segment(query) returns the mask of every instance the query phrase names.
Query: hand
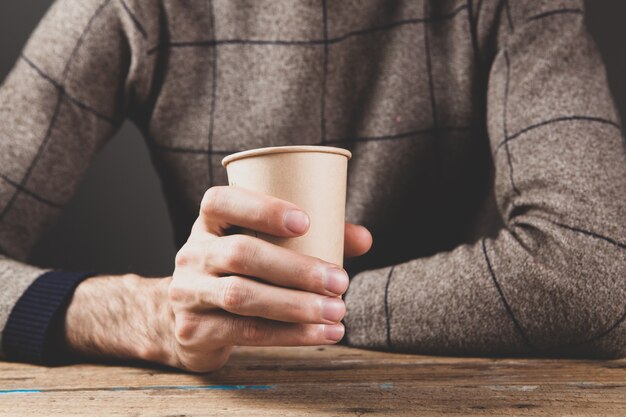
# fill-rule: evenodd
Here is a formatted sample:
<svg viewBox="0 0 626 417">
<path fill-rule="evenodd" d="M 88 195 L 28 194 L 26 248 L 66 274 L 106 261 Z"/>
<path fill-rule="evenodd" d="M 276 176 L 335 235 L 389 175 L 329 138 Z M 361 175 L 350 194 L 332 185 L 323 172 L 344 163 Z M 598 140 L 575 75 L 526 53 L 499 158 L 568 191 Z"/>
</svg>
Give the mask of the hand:
<svg viewBox="0 0 626 417">
<path fill-rule="evenodd" d="M 109 357 L 153 361 L 196 372 L 215 370 L 225 363 L 234 345 L 303 345 L 336 343 L 343 335 L 343 326 L 338 323 L 346 312 L 343 303 L 337 296 L 345 292 L 348 282 L 344 271 L 333 265 L 315 258 L 304 256 L 252 237 L 240 235 L 225 236 L 226 228 L 235 225 L 279 236 L 293 237 L 307 232 L 308 220 L 294 205 L 274 198 L 232 187 L 215 187 L 208 191 L 202 203 L 200 215 L 194 225 L 189 240 L 178 254 L 173 278 L 145 278 L 134 275 L 91 278 L 78 285 L 65 315 L 64 332 L 66 347 L 71 353 L 91 357 Z M 345 256 L 358 256 L 368 251 L 372 242 L 371 234 L 361 226 L 345 224 Z"/>
<path fill-rule="evenodd" d="M 192 371 L 202 372 L 217 369 L 225 363 L 234 345 L 267 346 L 315 345 L 336 343 L 343 337 L 344 329 L 340 322 L 345 313 L 345 305 L 339 296 L 348 288 L 348 277 L 345 271 L 336 265 L 280 247 L 254 237 L 243 235 L 226 235 L 226 231 L 233 225 L 281 237 L 295 237 L 306 233 L 309 225 L 308 216 L 294 205 L 282 200 L 236 187 L 213 187 L 204 195 L 199 216 L 194 224 L 188 241 L 177 254 L 175 270 L 167 293 L 173 315 L 172 354 L 168 360 L 169 364 Z M 345 256 L 358 256 L 368 251 L 372 242 L 371 234 L 363 227 L 346 223 L 345 232 Z"/>
</svg>

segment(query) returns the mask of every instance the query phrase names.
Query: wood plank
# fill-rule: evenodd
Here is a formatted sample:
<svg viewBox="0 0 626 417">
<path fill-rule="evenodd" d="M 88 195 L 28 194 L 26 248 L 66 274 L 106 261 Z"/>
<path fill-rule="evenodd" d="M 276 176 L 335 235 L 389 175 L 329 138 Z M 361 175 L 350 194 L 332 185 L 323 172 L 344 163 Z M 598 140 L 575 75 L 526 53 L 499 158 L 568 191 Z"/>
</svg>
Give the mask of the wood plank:
<svg viewBox="0 0 626 417">
<path fill-rule="evenodd" d="M 241 348 L 236 351 L 228 365 L 219 371 L 208 375 L 192 375 L 173 370 L 134 366 L 79 365 L 51 368 L 0 362 L 0 415 L 143 415 L 147 416 L 200 415 L 282 415 L 289 416 L 318 415 L 504 415 L 536 416 L 541 415 L 626 415 L 626 360 L 608 361 L 506 358 L 453 358 L 383 353 L 336 346 L 325 348 Z"/>
</svg>

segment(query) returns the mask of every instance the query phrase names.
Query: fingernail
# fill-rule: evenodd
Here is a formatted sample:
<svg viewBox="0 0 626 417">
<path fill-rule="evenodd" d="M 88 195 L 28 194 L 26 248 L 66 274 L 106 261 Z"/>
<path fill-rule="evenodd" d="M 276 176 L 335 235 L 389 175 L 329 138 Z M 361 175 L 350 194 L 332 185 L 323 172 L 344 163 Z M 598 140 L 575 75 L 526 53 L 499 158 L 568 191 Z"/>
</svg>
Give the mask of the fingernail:
<svg viewBox="0 0 626 417">
<path fill-rule="evenodd" d="M 329 268 L 326 272 L 324 285 L 325 289 L 335 294 L 340 295 L 344 293 L 347 289 L 349 284 L 349 279 L 347 274 L 344 270 L 336 268 Z"/>
<path fill-rule="evenodd" d="M 345 313 L 345 309 L 343 301 L 338 298 L 327 298 L 322 301 L 322 305 L 321 312 L 322 319 L 332 322 L 339 322 L 343 317 Z"/>
<path fill-rule="evenodd" d="M 324 334 L 325 338 L 330 341 L 337 342 L 343 338 L 345 331 L 345 327 L 341 324 L 337 324 L 333 325 L 325 325 Z"/>
<path fill-rule="evenodd" d="M 284 225 L 292 232 L 300 234 L 304 233 L 307 229 L 309 225 L 309 219 L 307 215 L 303 212 L 299 210 L 290 210 L 285 213 L 284 219 Z"/>
</svg>

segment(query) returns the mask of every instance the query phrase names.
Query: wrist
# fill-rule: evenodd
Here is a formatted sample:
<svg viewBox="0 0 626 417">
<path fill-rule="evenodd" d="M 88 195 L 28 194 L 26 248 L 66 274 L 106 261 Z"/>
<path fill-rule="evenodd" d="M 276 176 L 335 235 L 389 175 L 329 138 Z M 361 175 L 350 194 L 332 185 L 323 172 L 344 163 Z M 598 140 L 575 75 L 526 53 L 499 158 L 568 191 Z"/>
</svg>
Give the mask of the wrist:
<svg viewBox="0 0 626 417">
<path fill-rule="evenodd" d="M 167 300 L 167 288 L 170 278 L 145 278 L 131 274 L 120 276 L 104 276 L 87 279 L 77 287 L 67 311 L 65 319 L 65 339 L 68 350 L 75 354 L 91 357 L 109 357 L 123 359 L 137 359 L 167 363 L 170 353 L 171 314 Z"/>
<path fill-rule="evenodd" d="M 143 329 L 145 338 L 143 343 L 139 347 L 137 354 L 137 359 L 171 365 L 175 356 L 174 347 L 174 315 L 168 301 L 168 288 L 171 281 L 171 277 L 162 278 L 156 279 L 139 277 L 139 291 L 143 291 L 147 295 L 142 316 L 144 325 Z"/>
</svg>

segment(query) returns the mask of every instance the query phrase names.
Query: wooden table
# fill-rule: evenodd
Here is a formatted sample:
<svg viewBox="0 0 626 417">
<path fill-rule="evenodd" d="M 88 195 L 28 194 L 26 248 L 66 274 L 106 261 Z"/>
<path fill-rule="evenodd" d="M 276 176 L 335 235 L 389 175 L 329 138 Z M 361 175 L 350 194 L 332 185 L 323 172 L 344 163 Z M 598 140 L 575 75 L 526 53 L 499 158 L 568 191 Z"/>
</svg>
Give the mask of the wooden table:
<svg viewBox="0 0 626 417">
<path fill-rule="evenodd" d="M 208 375 L 191 375 L 171 370 L 125 366 L 81 365 L 53 368 L 0 362 L 0 415 L 13 416 L 40 415 L 87 416 L 105 415 L 178 416 L 223 415 L 270 416 L 361 416 L 378 415 L 437 416 L 452 414 L 465 416 L 482 415 L 555 416 L 561 415 L 626 416 L 626 360 L 609 361 L 533 359 L 496 359 L 437 357 L 382 353 L 334 346 L 303 348 L 242 348 L 235 352 L 229 364 L 218 372 Z"/>
</svg>

